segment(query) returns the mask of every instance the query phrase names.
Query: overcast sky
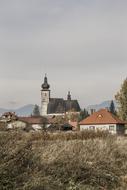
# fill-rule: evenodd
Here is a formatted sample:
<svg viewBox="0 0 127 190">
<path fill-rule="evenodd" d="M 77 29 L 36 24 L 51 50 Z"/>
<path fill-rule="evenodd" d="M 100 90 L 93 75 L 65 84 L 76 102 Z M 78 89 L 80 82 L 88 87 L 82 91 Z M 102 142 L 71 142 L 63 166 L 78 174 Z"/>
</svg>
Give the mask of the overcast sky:
<svg viewBox="0 0 127 190">
<path fill-rule="evenodd" d="M 81 107 L 102 102 L 103 101 L 113 99 L 115 94 L 119 89 L 122 82 L 127 77 L 127 0 L 0 0 L 0 90 L 0 107 L 11 108 L 19 107 L 26 104 L 32 103 L 40 104 L 40 88 L 45 73 L 47 73 L 49 82 L 51 86 L 51 97 L 61 97 L 66 98 L 67 91 L 70 90 L 72 94 L 72 98 L 79 100 Z"/>
</svg>

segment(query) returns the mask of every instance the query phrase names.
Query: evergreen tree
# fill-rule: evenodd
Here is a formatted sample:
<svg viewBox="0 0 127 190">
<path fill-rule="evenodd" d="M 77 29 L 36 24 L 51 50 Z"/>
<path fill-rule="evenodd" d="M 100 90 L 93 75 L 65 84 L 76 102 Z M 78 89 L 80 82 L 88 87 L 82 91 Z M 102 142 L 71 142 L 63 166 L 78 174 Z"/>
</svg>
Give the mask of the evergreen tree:
<svg viewBox="0 0 127 190">
<path fill-rule="evenodd" d="M 88 111 L 84 108 L 84 118 L 87 118 L 89 115 Z"/>
<path fill-rule="evenodd" d="M 126 120 L 127 120 L 127 78 L 126 78 L 121 86 L 121 89 L 120 90 L 115 97 L 119 106 L 118 109 L 118 115 L 119 115 L 121 119 Z"/>
<path fill-rule="evenodd" d="M 39 106 L 37 105 L 35 105 L 33 111 L 33 115 L 36 116 L 40 116 Z"/>
<path fill-rule="evenodd" d="M 80 121 L 88 117 L 89 115 L 88 111 L 84 108 L 85 109 L 80 112 L 79 119 L 78 120 Z"/>
<path fill-rule="evenodd" d="M 114 106 L 114 101 L 112 100 L 110 104 L 109 110 L 112 114 L 116 114 L 115 105 Z"/>
</svg>

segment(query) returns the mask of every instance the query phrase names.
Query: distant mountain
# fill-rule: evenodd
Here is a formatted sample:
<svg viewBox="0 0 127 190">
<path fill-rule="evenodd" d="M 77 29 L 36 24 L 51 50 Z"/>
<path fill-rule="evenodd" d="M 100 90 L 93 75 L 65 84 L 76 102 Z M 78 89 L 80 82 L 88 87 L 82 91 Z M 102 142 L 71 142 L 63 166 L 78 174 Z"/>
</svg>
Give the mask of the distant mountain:
<svg viewBox="0 0 127 190">
<path fill-rule="evenodd" d="M 27 105 L 26 105 L 20 108 L 15 110 L 16 114 L 22 116 L 26 116 L 31 115 L 33 111 L 34 105 L 30 104 L 29 104 Z"/>
<path fill-rule="evenodd" d="M 27 105 L 26 105 L 20 108 L 16 109 L 8 109 L 0 108 L 0 115 L 2 115 L 4 113 L 9 111 L 14 112 L 18 115 L 21 116 L 28 116 L 32 114 L 34 106 L 33 104 L 29 104 Z"/>
<path fill-rule="evenodd" d="M 109 108 L 111 103 L 111 100 L 107 100 L 109 101 L 105 101 L 99 104 L 91 105 L 88 106 L 87 109 L 90 114 L 91 109 L 95 109 L 93 110 L 97 111 L 104 108 Z M 114 103 L 116 110 L 117 108 L 117 104 L 115 100 L 114 99 Z"/>
<path fill-rule="evenodd" d="M 0 115 L 1 115 L 9 110 L 2 108 L 0 108 Z"/>
<path fill-rule="evenodd" d="M 29 104 L 27 105 L 26 105 L 17 109 L 8 109 L 0 108 L 0 115 L 2 115 L 4 113 L 9 111 L 14 112 L 19 116 L 28 116 L 32 114 L 34 106 L 33 104 Z M 100 109 L 105 108 L 109 108 L 110 106 L 111 100 L 107 100 L 109 101 L 105 101 L 99 104 L 91 105 L 88 106 L 87 109 L 90 114 L 91 109 L 95 109 L 97 111 Z M 114 102 L 116 109 L 117 107 L 117 105 L 115 101 Z"/>
</svg>

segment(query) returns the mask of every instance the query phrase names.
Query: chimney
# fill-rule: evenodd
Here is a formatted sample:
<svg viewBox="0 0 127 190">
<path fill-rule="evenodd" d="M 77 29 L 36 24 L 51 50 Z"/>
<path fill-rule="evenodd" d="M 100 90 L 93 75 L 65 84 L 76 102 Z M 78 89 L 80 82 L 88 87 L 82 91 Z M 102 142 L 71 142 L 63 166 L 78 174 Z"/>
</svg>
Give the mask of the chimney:
<svg viewBox="0 0 127 190">
<path fill-rule="evenodd" d="M 91 115 L 96 111 L 95 109 L 91 109 L 91 111 L 90 109 Z"/>
</svg>

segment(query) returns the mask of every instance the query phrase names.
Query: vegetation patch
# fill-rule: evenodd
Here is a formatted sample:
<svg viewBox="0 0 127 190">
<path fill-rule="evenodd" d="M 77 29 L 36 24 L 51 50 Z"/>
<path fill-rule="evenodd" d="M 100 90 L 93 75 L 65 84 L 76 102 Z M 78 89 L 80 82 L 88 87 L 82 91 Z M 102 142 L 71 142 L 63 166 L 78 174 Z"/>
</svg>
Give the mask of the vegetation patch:
<svg viewBox="0 0 127 190">
<path fill-rule="evenodd" d="M 60 190 L 58 189 L 67 190 L 108 190 L 113 189 L 122 190 L 126 189 L 127 183 L 127 141 L 126 137 L 114 137 L 108 134 L 93 134 L 92 131 L 90 135 L 86 130 L 84 133 L 79 132 L 74 134 L 72 133 L 67 133 L 49 134 L 44 132 L 38 133 L 27 133 L 19 131 L 20 132 L 9 131 L 11 132 L 1 132 L 0 135 L 0 190 L 14 190 L 53 190 L 51 189 Z"/>
</svg>

